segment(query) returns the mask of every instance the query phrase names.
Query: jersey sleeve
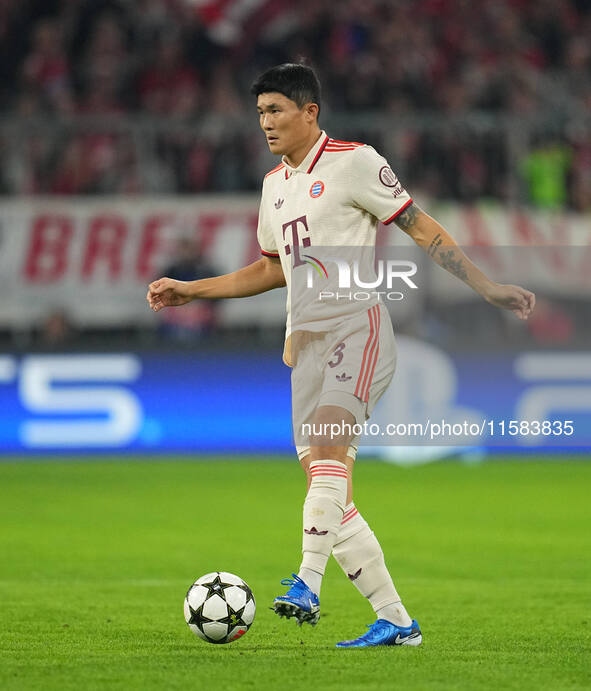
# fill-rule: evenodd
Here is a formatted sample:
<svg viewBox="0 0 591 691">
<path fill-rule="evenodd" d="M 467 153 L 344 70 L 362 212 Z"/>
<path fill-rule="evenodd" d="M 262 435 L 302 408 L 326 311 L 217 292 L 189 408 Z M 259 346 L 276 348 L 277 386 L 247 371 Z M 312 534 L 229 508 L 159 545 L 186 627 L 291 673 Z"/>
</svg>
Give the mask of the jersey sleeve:
<svg viewBox="0 0 591 691">
<path fill-rule="evenodd" d="M 266 211 L 264 185 L 260 203 L 257 230 L 257 239 L 263 255 L 273 257 L 279 257 L 279 253 L 277 249 L 276 244 L 270 224 L 268 222 Z"/>
<path fill-rule="evenodd" d="M 386 159 L 369 146 L 362 146 L 355 150 L 353 158 L 353 182 L 352 197 L 356 205 L 368 211 L 385 224 L 391 223 L 405 209 L 412 204 L 412 199 L 389 166 Z"/>
</svg>

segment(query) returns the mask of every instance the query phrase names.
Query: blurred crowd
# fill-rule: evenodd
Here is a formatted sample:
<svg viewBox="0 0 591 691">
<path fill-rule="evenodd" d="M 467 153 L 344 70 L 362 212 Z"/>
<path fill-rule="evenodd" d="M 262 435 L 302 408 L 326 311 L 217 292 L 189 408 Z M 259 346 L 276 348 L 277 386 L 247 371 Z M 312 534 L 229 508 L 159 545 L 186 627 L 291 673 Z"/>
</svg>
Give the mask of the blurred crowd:
<svg viewBox="0 0 591 691">
<path fill-rule="evenodd" d="M 497 0 L 485 3 L 463 0 L 298 0 L 43 0 L 0 0 L 0 193 L 9 194 L 189 193 L 256 190 L 270 161 L 263 138 L 256 135 L 256 116 L 249 86 L 259 72 L 275 63 L 305 59 L 316 68 L 323 84 L 322 125 L 341 112 L 350 116 L 334 135 L 369 142 L 387 154 L 406 186 L 438 197 L 468 200 L 481 197 L 527 200 L 539 206 L 591 210 L 591 0 Z"/>
</svg>

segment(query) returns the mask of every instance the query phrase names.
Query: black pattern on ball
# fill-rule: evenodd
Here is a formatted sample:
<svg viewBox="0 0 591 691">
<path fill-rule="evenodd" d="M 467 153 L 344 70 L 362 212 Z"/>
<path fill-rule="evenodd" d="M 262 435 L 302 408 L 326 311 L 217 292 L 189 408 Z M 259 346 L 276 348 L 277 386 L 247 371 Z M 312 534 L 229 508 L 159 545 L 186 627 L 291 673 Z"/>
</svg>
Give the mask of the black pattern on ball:
<svg viewBox="0 0 591 691">
<path fill-rule="evenodd" d="M 191 629 L 197 636 L 210 643 L 219 644 L 233 641 L 245 634 L 253 622 L 256 609 L 255 599 L 249 586 L 240 578 L 227 572 L 213 572 L 200 578 L 188 589 L 185 599 L 185 620 Z"/>
</svg>

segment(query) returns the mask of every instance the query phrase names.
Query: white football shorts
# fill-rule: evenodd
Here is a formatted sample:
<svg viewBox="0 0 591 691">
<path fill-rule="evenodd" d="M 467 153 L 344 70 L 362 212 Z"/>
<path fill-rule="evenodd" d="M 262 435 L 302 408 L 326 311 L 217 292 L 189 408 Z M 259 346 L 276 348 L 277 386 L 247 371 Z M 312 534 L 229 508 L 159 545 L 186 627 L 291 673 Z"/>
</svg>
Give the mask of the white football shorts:
<svg viewBox="0 0 591 691">
<path fill-rule="evenodd" d="M 336 329 L 330 332 L 297 332 L 292 335 L 291 347 L 294 364 L 292 372 L 292 419 L 295 445 L 300 460 L 310 453 L 309 431 L 316 409 L 321 406 L 338 406 L 346 409 L 354 416 L 356 423 L 362 425 L 368 418 L 393 377 L 396 364 L 396 346 L 390 317 L 384 305 L 380 303 L 347 319 Z M 360 437 L 354 437 L 349 448 L 348 455 L 355 459 Z"/>
</svg>

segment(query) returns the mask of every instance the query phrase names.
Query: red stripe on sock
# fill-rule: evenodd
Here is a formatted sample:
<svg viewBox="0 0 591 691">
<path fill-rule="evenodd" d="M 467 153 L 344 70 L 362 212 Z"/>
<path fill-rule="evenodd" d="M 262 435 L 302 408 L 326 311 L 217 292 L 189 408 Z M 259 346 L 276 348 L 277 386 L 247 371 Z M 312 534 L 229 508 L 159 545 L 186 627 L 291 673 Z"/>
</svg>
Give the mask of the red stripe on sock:
<svg viewBox="0 0 591 691">
<path fill-rule="evenodd" d="M 319 470 L 314 470 L 310 471 L 311 473 L 312 474 L 322 472 L 322 473 L 335 474 L 342 474 L 347 475 L 347 471 L 345 470 L 341 471 L 339 470 L 321 469 L 317 469 Z"/>
<path fill-rule="evenodd" d="M 310 468 L 314 469 L 315 468 L 326 468 L 345 469 L 347 465 L 341 463 L 337 464 L 323 463 L 316 463 L 314 462 L 310 464 Z"/>
<path fill-rule="evenodd" d="M 346 466 L 342 465 L 341 466 L 331 465 L 311 465 L 309 470 L 331 470 L 344 471 L 346 470 Z"/>
<path fill-rule="evenodd" d="M 344 468 L 338 468 L 334 465 L 316 465 L 312 468 L 310 468 L 310 472 L 312 473 L 316 470 L 329 470 L 332 472 L 333 470 L 338 473 L 346 473 L 348 469 Z"/>
<path fill-rule="evenodd" d="M 341 521 L 341 525 L 342 525 L 350 520 L 355 517 L 358 513 L 358 512 L 356 509 L 354 512 L 345 518 Z"/>
</svg>

